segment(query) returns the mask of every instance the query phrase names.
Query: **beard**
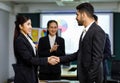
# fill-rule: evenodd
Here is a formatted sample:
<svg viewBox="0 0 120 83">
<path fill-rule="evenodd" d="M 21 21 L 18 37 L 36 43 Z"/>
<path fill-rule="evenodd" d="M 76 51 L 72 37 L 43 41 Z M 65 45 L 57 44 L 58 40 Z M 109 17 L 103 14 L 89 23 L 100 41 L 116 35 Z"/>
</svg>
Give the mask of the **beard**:
<svg viewBox="0 0 120 83">
<path fill-rule="evenodd" d="M 83 26 L 83 22 L 81 21 L 76 21 L 78 22 L 78 26 Z"/>
<path fill-rule="evenodd" d="M 78 23 L 79 26 L 83 26 L 83 24 L 79 22 Z"/>
<path fill-rule="evenodd" d="M 83 26 L 83 21 L 81 20 L 77 20 L 78 26 Z"/>
</svg>

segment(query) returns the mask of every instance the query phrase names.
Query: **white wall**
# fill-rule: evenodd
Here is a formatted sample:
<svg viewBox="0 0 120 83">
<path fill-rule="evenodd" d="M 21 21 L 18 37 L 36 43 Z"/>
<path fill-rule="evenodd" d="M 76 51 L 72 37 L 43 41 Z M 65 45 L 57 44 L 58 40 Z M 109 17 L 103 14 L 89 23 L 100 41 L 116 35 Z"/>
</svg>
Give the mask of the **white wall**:
<svg viewBox="0 0 120 83">
<path fill-rule="evenodd" d="M 8 35 L 9 29 L 9 23 L 8 19 L 9 17 L 9 13 L 0 9 L 0 83 L 4 83 L 5 81 L 8 77 L 8 61 L 9 53 L 8 55 L 9 45 L 9 39 Z"/>
<path fill-rule="evenodd" d="M 13 38 L 13 31 L 14 25 L 15 15 L 12 11 L 12 8 L 9 6 L 2 3 L 0 3 L 0 42 L 1 40 L 0 47 L 1 47 L 0 52 L 0 83 L 2 83 L 6 82 L 8 78 L 14 75 L 14 74 L 11 64 L 14 63 L 13 51 L 13 47 L 11 46 L 13 46 L 12 42 Z"/>
<path fill-rule="evenodd" d="M 14 14 L 10 14 L 9 17 L 9 71 L 8 69 L 9 73 L 9 77 L 8 75 L 9 78 L 14 76 L 14 72 L 12 66 L 13 63 L 15 63 L 15 59 L 13 49 L 13 40 L 14 32 L 15 24 L 14 26 L 15 19 L 15 15 Z"/>
</svg>

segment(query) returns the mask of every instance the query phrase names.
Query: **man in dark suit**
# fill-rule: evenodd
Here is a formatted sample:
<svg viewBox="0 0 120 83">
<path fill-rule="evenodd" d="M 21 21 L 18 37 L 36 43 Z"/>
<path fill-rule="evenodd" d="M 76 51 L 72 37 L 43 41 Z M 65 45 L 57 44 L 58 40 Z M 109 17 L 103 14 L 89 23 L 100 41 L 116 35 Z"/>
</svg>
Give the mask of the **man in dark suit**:
<svg viewBox="0 0 120 83">
<path fill-rule="evenodd" d="M 109 60 L 110 60 L 112 56 L 111 55 L 111 45 L 109 37 L 109 36 L 106 32 L 106 38 L 105 43 L 104 52 L 103 65 L 103 71 L 104 69 L 103 73 L 104 71 L 103 76 L 104 78 L 103 83 L 107 83 L 107 75 L 109 75 L 108 61 Z M 93 15 L 94 18 L 97 24 L 98 24 L 98 17 L 95 15 Z"/>
<path fill-rule="evenodd" d="M 83 3 L 79 5 L 75 8 L 77 9 L 76 14 L 76 19 L 78 23 L 78 25 L 86 27 L 83 29 L 85 29 L 80 38 L 79 44 L 79 48 L 78 51 L 72 54 L 67 56 L 63 56 L 59 58 L 60 57 L 54 57 L 54 56 L 52 57 L 57 59 L 55 60 L 62 63 L 67 62 L 68 62 L 72 61 L 77 60 L 77 73 L 78 79 L 80 82 L 81 83 L 102 83 L 103 79 L 103 64 L 102 66 L 103 55 L 105 39 L 105 33 L 101 28 L 101 27 L 94 22 L 94 20 L 93 16 L 94 10 L 93 6 L 89 3 Z"/>
</svg>

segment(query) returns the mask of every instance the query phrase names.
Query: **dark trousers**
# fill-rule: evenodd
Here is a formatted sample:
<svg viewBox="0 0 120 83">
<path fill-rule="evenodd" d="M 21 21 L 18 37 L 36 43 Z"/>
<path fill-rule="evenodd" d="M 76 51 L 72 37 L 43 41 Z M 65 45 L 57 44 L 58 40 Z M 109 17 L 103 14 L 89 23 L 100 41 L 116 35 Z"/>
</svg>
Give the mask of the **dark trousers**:
<svg viewBox="0 0 120 83">
<path fill-rule="evenodd" d="M 42 80 L 60 80 L 61 78 L 61 74 L 60 73 L 56 73 L 46 74 L 41 74 L 40 72 L 39 77 L 39 79 Z"/>
</svg>

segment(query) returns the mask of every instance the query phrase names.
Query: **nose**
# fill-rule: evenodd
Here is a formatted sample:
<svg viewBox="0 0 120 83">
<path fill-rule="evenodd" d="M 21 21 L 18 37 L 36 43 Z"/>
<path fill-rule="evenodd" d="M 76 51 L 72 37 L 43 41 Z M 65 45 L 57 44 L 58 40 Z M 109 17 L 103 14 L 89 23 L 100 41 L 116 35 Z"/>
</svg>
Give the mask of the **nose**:
<svg viewBox="0 0 120 83">
<path fill-rule="evenodd" d="M 77 16 L 75 19 L 77 20 Z"/>
<path fill-rule="evenodd" d="M 30 29 L 32 29 L 32 26 L 30 24 Z"/>
</svg>

